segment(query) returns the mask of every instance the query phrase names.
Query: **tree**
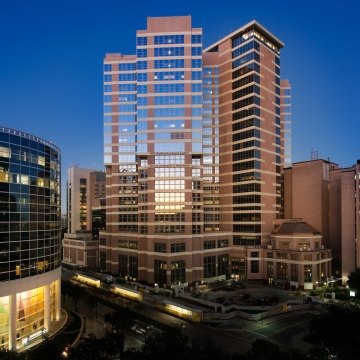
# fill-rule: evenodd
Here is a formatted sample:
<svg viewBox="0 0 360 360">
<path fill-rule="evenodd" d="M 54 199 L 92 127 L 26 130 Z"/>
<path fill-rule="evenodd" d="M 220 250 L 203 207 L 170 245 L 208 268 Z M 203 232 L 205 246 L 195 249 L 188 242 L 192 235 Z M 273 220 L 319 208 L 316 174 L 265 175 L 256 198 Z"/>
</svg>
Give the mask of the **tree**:
<svg viewBox="0 0 360 360">
<path fill-rule="evenodd" d="M 281 351 L 279 346 L 270 342 L 266 340 L 260 339 L 258 339 L 252 343 L 252 349 L 246 352 L 244 359 L 269 360 L 276 360 L 285 359 L 284 355 L 286 354 Z"/>
<path fill-rule="evenodd" d="M 355 271 L 350 273 L 349 276 L 348 283 L 349 287 L 357 290 L 360 291 L 360 270 L 358 267 Z"/>
<path fill-rule="evenodd" d="M 360 334 L 360 328 L 358 325 L 360 322 L 360 309 L 351 304 L 332 304 L 327 309 L 327 311 L 319 315 L 313 319 L 310 325 L 309 339 L 318 344 L 323 344 L 329 346 L 344 346 L 353 347 L 357 345 Z"/>
</svg>

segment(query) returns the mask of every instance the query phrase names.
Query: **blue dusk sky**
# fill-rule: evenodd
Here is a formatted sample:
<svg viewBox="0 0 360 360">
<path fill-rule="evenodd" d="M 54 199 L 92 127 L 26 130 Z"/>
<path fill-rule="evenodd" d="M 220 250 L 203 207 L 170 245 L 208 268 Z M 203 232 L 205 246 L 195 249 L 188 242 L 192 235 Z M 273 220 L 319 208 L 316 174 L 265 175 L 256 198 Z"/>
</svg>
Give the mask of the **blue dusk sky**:
<svg viewBox="0 0 360 360">
<path fill-rule="evenodd" d="M 329 159 L 344 167 L 353 165 L 360 156 L 359 128 L 360 122 L 358 109 L 360 100 L 360 2 L 353 0 L 336 1 L 332 0 L 262 1 L 221 0 L 217 2 L 189 0 L 154 1 L 89 0 L 0 0 L 0 125 L 23 131 L 43 138 L 52 142 L 62 150 L 62 174 L 63 190 L 66 180 L 68 167 L 75 163 L 84 168 L 103 169 L 102 84 L 103 57 L 108 52 L 135 53 L 135 30 L 146 28 L 147 17 L 192 15 L 193 27 L 203 27 L 204 48 L 252 20 L 256 20 L 286 44 L 281 53 L 281 77 L 289 79 L 292 85 L 292 153 L 294 162 L 310 160 L 311 150 L 316 150 L 320 158 Z"/>
</svg>

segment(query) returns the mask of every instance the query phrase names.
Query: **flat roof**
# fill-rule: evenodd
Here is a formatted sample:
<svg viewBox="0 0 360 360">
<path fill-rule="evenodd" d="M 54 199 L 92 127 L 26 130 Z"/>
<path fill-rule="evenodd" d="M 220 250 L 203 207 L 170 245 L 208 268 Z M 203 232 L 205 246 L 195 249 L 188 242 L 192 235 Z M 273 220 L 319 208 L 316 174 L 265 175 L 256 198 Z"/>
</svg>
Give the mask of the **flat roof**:
<svg viewBox="0 0 360 360">
<path fill-rule="evenodd" d="M 0 132 L 9 134 L 17 136 L 31 140 L 53 148 L 53 149 L 57 151 L 61 154 L 61 152 L 60 148 L 56 146 L 56 145 L 49 141 L 44 139 L 28 133 L 3 126 L 0 126 Z"/>
<path fill-rule="evenodd" d="M 239 33 L 243 33 L 247 31 L 249 28 L 254 27 L 261 33 L 269 38 L 274 44 L 280 48 L 284 47 L 285 45 L 284 43 L 264 27 L 258 22 L 255 20 L 253 20 L 226 36 L 221 39 L 205 49 L 204 50 L 205 53 L 223 42 L 233 37 Z"/>
</svg>

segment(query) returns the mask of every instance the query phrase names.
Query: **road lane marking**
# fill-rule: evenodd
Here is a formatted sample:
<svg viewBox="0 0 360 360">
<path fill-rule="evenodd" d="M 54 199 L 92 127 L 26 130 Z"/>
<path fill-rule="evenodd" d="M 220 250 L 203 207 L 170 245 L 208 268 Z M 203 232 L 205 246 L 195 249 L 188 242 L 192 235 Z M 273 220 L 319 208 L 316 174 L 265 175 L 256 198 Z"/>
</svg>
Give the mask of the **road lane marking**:
<svg viewBox="0 0 360 360">
<path fill-rule="evenodd" d="M 259 336 L 265 337 L 265 338 L 269 336 L 261 334 L 260 334 L 256 332 L 249 330 L 245 330 L 245 331 Z"/>
</svg>

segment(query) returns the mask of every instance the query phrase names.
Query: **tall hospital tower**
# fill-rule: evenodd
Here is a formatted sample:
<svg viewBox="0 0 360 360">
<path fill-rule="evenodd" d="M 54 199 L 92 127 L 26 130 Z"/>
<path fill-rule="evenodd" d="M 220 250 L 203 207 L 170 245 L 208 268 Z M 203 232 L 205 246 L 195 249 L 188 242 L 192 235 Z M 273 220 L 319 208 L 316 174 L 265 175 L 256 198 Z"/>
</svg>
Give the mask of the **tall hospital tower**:
<svg viewBox="0 0 360 360">
<path fill-rule="evenodd" d="M 106 54 L 104 66 L 104 151 L 106 170 L 106 230 L 100 237 L 100 266 L 129 279 L 164 285 L 210 281 L 231 276 L 238 278 L 262 279 L 261 262 L 255 249 L 268 246 L 275 219 L 283 217 L 282 196 L 282 168 L 290 163 L 290 113 L 283 113 L 289 108 L 290 84 L 280 80 L 280 53 L 283 43 L 257 22 L 252 21 L 203 50 L 202 28 L 192 28 L 191 16 L 147 18 L 147 29 L 136 31 L 136 55 Z"/>
</svg>

